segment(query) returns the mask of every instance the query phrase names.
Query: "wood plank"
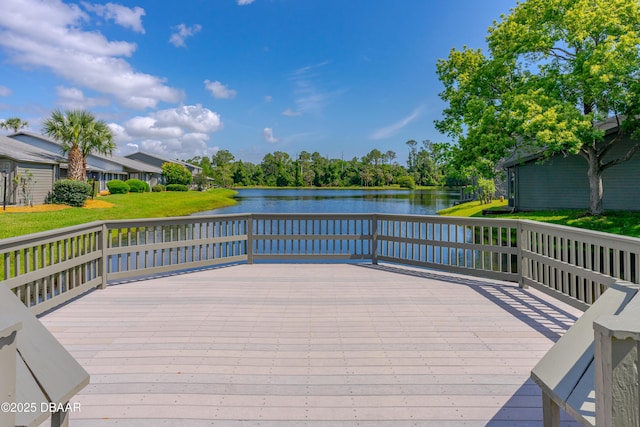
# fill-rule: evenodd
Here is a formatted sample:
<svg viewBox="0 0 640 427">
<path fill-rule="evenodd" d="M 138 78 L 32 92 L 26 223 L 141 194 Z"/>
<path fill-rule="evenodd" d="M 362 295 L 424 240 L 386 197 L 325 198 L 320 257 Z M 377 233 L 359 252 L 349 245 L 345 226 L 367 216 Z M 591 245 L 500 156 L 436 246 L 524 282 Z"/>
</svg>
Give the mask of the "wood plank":
<svg viewBox="0 0 640 427">
<path fill-rule="evenodd" d="M 529 378 L 530 370 L 560 336 L 572 325 L 581 312 L 533 289 L 521 289 L 514 284 L 422 269 L 342 264 L 265 264 L 240 265 L 111 286 L 94 292 L 43 317 L 42 321 L 91 375 L 91 383 L 74 399 L 83 409 L 71 414 L 71 426 L 124 425 L 203 425 L 214 420 L 222 425 L 323 426 L 397 426 L 542 425 L 541 391 Z M 564 413 L 562 426 L 578 426 Z"/>
</svg>

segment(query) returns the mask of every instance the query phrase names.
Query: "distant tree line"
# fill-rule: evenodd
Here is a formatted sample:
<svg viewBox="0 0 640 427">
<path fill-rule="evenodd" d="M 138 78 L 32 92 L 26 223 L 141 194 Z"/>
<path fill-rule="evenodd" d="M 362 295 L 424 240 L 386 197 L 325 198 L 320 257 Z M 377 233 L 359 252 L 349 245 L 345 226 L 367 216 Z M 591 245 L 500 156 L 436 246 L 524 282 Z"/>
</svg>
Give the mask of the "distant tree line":
<svg viewBox="0 0 640 427">
<path fill-rule="evenodd" d="M 406 143 L 409 150 L 407 165 L 403 166 L 395 161 L 397 154 L 391 150 L 384 152 L 376 148 L 360 158 L 355 157 L 350 160 L 323 157 L 320 153 L 303 151 L 293 156 L 281 150 L 266 154 L 259 164 L 238 160 L 229 150 L 220 150 L 210 158 L 198 156 L 184 161 L 202 167 L 204 176 L 212 178 L 216 185 L 223 187 L 245 186 L 294 187 L 337 187 L 360 186 L 366 187 L 400 185 L 405 187 L 439 185 L 453 186 L 467 184 L 467 179 L 458 174 L 453 163 L 453 149 L 448 143 L 433 143 L 427 140 L 421 143 L 411 140 Z"/>
</svg>

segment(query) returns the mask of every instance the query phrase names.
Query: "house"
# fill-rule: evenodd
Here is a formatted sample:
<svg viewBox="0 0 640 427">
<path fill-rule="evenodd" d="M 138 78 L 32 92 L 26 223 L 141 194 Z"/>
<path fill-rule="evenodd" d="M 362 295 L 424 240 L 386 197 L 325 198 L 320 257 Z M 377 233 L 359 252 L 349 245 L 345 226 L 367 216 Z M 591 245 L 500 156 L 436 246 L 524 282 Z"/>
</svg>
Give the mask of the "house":
<svg viewBox="0 0 640 427">
<path fill-rule="evenodd" d="M 541 152 L 509 160 L 503 165 L 507 172 L 508 195 L 510 206 L 518 210 L 579 209 L 588 209 L 590 192 L 587 161 L 581 155 L 554 155 L 546 160 Z M 640 151 L 629 160 L 606 170 L 603 174 L 603 206 L 605 210 L 629 210 L 640 211 Z M 619 157 L 638 141 L 626 136 L 613 147 L 605 160 Z M 605 132 L 605 139 L 617 136 L 617 127 L 612 120 L 607 120 L 600 125 Z"/>
<path fill-rule="evenodd" d="M 106 183 L 111 180 L 115 179 L 126 180 L 132 178 L 140 179 L 146 182 L 151 186 L 156 185 L 161 179 L 162 172 L 161 168 L 129 158 L 113 155 L 109 155 L 89 154 L 86 159 L 87 171 L 87 178 L 99 181 L 101 190 L 106 189 Z M 61 153 L 62 149 L 61 144 L 57 141 L 48 137 L 26 131 L 22 131 L 8 136 L 9 138 L 17 140 L 34 147 L 54 153 Z M 61 167 L 60 178 L 66 178 L 67 174 L 67 166 L 66 161 Z"/>
<path fill-rule="evenodd" d="M 60 178 L 62 164 L 66 164 L 66 159 L 59 154 L 42 149 L 5 136 L 0 136 L 0 203 L 13 204 L 40 204 L 45 203 L 52 189 L 53 183 Z M 21 177 L 28 178 L 30 182 L 26 189 L 14 180 Z M 6 201 L 4 198 L 6 193 Z"/>
<path fill-rule="evenodd" d="M 173 160 L 162 157 L 157 155 L 144 152 L 136 152 L 131 154 L 125 156 L 125 157 L 149 164 L 157 167 L 161 168 L 164 163 L 174 163 L 182 165 L 186 167 L 191 173 L 194 176 L 201 174 L 203 170 L 202 167 L 185 162 L 177 160 Z"/>
</svg>

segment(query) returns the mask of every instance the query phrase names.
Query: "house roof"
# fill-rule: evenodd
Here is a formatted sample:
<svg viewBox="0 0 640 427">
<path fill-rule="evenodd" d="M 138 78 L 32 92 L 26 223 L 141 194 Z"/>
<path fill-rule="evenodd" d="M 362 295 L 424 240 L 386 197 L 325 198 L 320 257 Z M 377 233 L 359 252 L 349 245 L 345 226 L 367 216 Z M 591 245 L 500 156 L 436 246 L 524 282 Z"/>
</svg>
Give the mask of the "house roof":
<svg viewBox="0 0 640 427">
<path fill-rule="evenodd" d="M 46 164 L 57 164 L 66 162 L 66 159 L 58 154 L 38 148 L 15 139 L 4 136 L 0 136 L 0 157 L 4 157 L 12 159 L 16 161 Z"/>
<path fill-rule="evenodd" d="M 92 153 L 88 156 L 120 164 L 126 168 L 135 172 L 141 172 L 162 173 L 162 169 L 133 159 L 115 155 L 104 155 Z M 10 135 L 7 137 L 18 142 L 14 137 L 22 134 L 28 136 L 50 142 L 58 146 L 62 146 L 57 140 L 47 137 L 47 136 L 26 131 L 20 131 Z M 87 165 L 87 170 L 108 172 L 108 171 L 91 165 Z M 22 143 L 30 147 L 30 144 Z M 63 161 L 67 161 L 63 157 Z"/>
<path fill-rule="evenodd" d="M 137 151 L 137 152 L 126 155 L 125 157 L 129 158 L 134 155 L 138 154 L 149 157 L 157 159 L 164 162 L 180 164 L 191 168 L 201 170 L 202 168 L 201 166 L 195 165 L 184 161 L 176 160 L 169 159 L 159 155 L 141 151 Z"/>
</svg>

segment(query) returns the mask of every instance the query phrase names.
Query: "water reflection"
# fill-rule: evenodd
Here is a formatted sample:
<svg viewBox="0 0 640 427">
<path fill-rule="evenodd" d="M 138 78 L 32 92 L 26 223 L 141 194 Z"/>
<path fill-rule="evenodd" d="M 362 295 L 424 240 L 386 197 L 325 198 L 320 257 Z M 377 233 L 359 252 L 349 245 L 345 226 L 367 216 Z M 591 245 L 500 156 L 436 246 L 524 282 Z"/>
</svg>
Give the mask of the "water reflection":
<svg viewBox="0 0 640 427">
<path fill-rule="evenodd" d="M 241 213 L 372 213 L 432 215 L 439 210 L 452 206 L 459 198 L 459 192 L 455 190 L 434 189 L 430 190 L 349 190 L 327 189 L 241 189 L 237 197 L 238 204 L 230 207 L 202 212 L 196 215 Z"/>
</svg>

